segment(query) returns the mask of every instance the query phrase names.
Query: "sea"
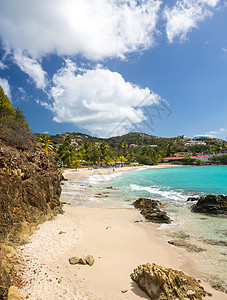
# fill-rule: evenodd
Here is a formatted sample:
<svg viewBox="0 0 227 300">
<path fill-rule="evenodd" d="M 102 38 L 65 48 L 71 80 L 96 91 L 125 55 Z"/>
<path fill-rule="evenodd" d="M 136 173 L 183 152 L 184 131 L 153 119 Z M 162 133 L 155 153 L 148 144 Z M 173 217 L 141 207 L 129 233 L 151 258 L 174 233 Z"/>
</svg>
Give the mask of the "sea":
<svg viewBox="0 0 227 300">
<path fill-rule="evenodd" d="M 158 227 L 158 236 L 167 242 L 173 240 L 177 240 L 183 236 L 185 241 L 204 250 L 200 252 L 191 252 L 181 247 L 172 246 L 177 250 L 184 270 L 203 280 L 208 282 L 217 289 L 227 292 L 227 246 L 211 245 L 204 241 L 208 239 L 219 241 L 227 241 L 227 218 L 222 216 L 213 216 L 197 213 L 192 213 L 190 209 L 193 203 L 186 200 L 190 197 L 197 197 L 208 194 L 222 194 L 227 195 L 227 166 L 188 166 L 182 167 L 160 168 L 140 170 L 122 173 L 114 172 L 111 168 L 108 174 L 102 175 L 97 168 L 90 177 L 86 179 L 81 178 L 67 182 L 63 187 L 63 194 L 71 198 L 73 203 L 78 206 L 97 208 L 132 208 L 132 202 L 136 200 L 140 197 L 144 197 L 161 201 L 165 210 L 172 221 L 171 224 L 163 224 Z"/>
</svg>

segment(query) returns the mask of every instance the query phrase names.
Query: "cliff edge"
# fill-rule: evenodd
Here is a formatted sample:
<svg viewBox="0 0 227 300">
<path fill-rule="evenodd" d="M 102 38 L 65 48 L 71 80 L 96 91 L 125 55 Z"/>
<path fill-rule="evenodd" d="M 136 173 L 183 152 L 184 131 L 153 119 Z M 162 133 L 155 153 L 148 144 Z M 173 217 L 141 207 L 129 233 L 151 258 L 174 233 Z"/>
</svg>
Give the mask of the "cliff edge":
<svg viewBox="0 0 227 300">
<path fill-rule="evenodd" d="M 35 228 L 41 223 L 55 215 L 62 212 L 60 200 L 61 188 L 60 183 L 63 177 L 53 157 L 47 154 L 35 141 L 29 129 L 22 111 L 12 108 L 9 101 L 0 86 L 0 299 L 4 300 L 8 298 L 8 289 L 11 284 L 12 278 L 9 278 L 13 268 L 13 255 L 15 246 L 24 243 Z"/>
</svg>

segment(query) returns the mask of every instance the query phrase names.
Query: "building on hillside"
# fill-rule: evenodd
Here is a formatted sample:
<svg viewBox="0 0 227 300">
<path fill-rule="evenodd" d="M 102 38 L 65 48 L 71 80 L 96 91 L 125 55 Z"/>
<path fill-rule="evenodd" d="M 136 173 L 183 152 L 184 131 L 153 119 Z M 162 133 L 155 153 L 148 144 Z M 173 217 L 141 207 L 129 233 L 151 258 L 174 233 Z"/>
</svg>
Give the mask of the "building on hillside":
<svg viewBox="0 0 227 300">
<path fill-rule="evenodd" d="M 170 163 L 178 161 L 178 162 L 182 162 L 183 159 L 188 158 L 189 158 L 195 161 L 197 160 L 201 160 L 203 162 L 208 162 L 209 160 L 213 155 L 198 155 L 196 156 L 192 156 L 184 157 L 186 156 L 173 157 L 169 157 L 163 158 L 163 162 L 166 163 Z"/>
<path fill-rule="evenodd" d="M 78 144 L 76 140 L 77 139 L 72 139 L 71 141 L 71 145 L 76 146 L 78 146 Z"/>
<path fill-rule="evenodd" d="M 135 148 L 139 146 L 136 144 L 130 144 L 129 147 L 131 148 Z"/>
<path fill-rule="evenodd" d="M 192 140 L 188 141 L 185 145 L 187 146 L 202 145 L 206 145 L 206 142 L 198 140 Z"/>
</svg>

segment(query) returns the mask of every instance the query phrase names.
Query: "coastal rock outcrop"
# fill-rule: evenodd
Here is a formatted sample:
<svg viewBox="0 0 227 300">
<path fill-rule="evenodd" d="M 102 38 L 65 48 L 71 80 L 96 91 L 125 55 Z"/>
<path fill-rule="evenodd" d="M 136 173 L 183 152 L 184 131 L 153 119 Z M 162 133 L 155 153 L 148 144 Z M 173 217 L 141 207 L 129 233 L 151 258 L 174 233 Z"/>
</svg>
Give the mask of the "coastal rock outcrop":
<svg viewBox="0 0 227 300">
<path fill-rule="evenodd" d="M 4 300 L 8 299 L 8 291 L 10 284 L 10 277 L 14 268 L 14 263 L 9 261 L 7 254 L 14 246 L 24 243 L 34 229 L 41 223 L 55 215 L 62 212 L 62 206 L 60 202 L 61 187 L 60 183 L 62 178 L 61 172 L 57 167 L 55 159 L 49 155 L 31 138 L 27 137 L 27 140 L 21 141 L 22 137 L 20 137 L 20 144 L 10 136 L 5 136 L 0 126 L 0 299 Z"/>
<path fill-rule="evenodd" d="M 62 211 L 61 204 L 59 200 L 61 192 L 61 187 L 60 182 L 62 178 L 61 172 L 57 167 L 55 160 L 37 145 L 32 145 L 31 150 L 21 151 L 18 149 L 0 144 L 0 221 L 0 243 L 4 242 L 9 244 L 20 243 L 23 238 L 22 234 L 29 233 L 32 228 L 41 222 L 57 213 Z"/>
<path fill-rule="evenodd" d="M 209 194 L 210 195 L 202 196 L 201 196 L 196 204 L 192 205 L 191 210 L 193 212 L 209 214 L 216 215 L 227 215 L 227 196 L 223 195 L 219 195 Z"/>
<path fill-rule="evenodd" d="M 167 224 L 171 223 L 171 219 L 168 217 L 166 212 L 160 209 L 160 208 L 162 204 L 160 201 L 153 200 L 145 198 L 140 198 L 134 202 L 133 203 L 133 204 L 135 208 L 140 210 L 140 212 L 145 218 L 147 220 L 154 223 L 167 223 Z"/>
<path fill-rule="evenodd" d="M 199 252 L 206 251 L 206 250 L 190 243 L 185 241 L 186 240 L 170 240 L 172 241 L 168 241 L 168 243 L 175 246 L 180 247 L 187 248 L 185 249 L 189 251 L 190 252 Z"/>
<path fill-rule="evenodd" d="M 221 239 L 221 241 L 210 239 L 205 239 L 204 242 L 211 245 L 223 246 L 227 246 L 227 241 L 222 241 Z"/>
<path fill-rule="evenodd" d="M 210 296 L 212 295 L 204 290 L 204 289 L 195 278 L 188 276 L 181 271 L 174 270 L 170 268 L 165 268 L 165 267 L 147 263 L 143 265 L 138 266 L 131 275 L 132 281 L 133 279 L 144 292 L 153 300 L 185 299 L 196 300 L 202 300 L 206 296 Z"/>
</svg>

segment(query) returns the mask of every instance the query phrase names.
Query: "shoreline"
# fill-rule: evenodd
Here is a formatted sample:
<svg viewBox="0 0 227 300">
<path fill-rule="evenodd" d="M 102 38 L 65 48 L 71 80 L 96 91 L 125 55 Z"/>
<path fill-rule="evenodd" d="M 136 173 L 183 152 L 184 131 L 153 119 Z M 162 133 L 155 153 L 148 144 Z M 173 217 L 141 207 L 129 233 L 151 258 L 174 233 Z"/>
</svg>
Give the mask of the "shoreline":
<svg viewBox="0 0 227 300">
<path fill-rule="evenodd" d="M 28 282 L 26 287 L 22 291 L 23 295 L 35 300 L 50 299 L 71 299 L 75 300 L 116 299 L 149 299 L 143 291 L 131 280 L 130 275 L 137 266 L 149 262 L 184 271 L 177 250 L 159 238 L 158 225 L 143 222 L 135 223 L 134 221 L 143 219 L 138 210 L 131 208 L 105 208 L 97 209 L 93 208 L 75 207 L 65 204 L 63 208 L 65 214 L 56 216 L 53 220 L 48 221 L 41 225 L 31 238 L 31 243 L 23 246 L 21 256 L 26 262 L 23 278 Z M 92 267 L 80 265 L 70 265 L 68 259 L 73 256 L 82 256 L 88 254 L 93 255 L 96 261 Z M 95 170 L 66 170 L 63 175 L 68 179 L 85 178 L 95 174 Z M 218 299 L 223 300 L 227 298 L 226 294 L 214 290 L 207 283 L 201 282 L 205 289 L 214 295 L 203 299 Z M 115 173 L 132 171 L 168 166 L 139 167 L 126 167 L 120 168 Z M 111 174 L 109 169 L 98 169 L 98 174 Z M 70 203 L 70 199 L 65 196 L 61 196 L 61 202 Z M 128 292 L 122 293 L 122 289 Z"/>
</svg>

